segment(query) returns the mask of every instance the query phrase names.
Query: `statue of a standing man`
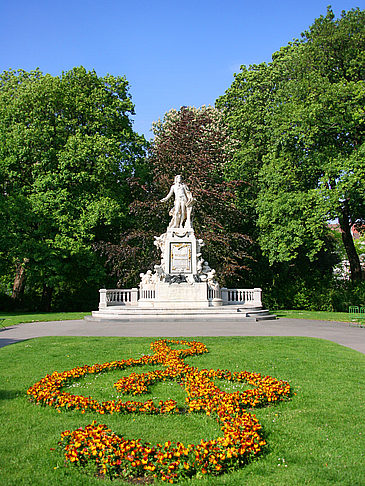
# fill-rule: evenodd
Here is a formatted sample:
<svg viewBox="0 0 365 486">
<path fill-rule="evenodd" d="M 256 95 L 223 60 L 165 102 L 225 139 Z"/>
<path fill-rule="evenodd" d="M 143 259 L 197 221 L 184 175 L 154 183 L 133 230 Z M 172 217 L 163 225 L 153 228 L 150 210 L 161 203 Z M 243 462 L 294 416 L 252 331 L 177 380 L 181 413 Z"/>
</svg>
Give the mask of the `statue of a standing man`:
<svg viewBox="0 0 365 486">
<path fill-rule="evenodd" d="M 194 200 L 191 193 L 186 185 L 181 181 L 181 176 L 176 174 L 174 181 L 167 196 L 160 200 L 165 203 L 173 194 L 175 197 L 175 201 L 174 206 L 169 213 L 172 217 L 171 222 L 170 220 L 169 228 L 191 228 L 191 215 L 192 207 Z M 183 225 L 185 220 L 185 227 Z"/>
</svg>

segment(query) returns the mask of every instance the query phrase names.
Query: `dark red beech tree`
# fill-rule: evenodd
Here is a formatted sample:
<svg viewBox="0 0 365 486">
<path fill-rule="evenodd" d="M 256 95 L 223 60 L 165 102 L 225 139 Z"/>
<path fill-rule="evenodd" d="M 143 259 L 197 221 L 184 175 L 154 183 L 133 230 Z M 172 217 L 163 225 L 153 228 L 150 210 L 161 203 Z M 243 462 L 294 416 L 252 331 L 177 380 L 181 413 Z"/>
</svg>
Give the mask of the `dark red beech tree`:
<svg viewBox="0 0 365 486">
<path fill-rule="evenodd" d="M 139 172 L 139 176 L 129 179 L 135 201 L 130 205 L 131 229 L 122 235 L 119 245 L 107 243 L 101 246 L 113 271 L 119 277 L 119 285 L 136 285 L 139 280 L 139 271 L 145 271 L 159 261 L 159 254 L 153 244 L 154 240 L 153 236 L 165 232 L 169 221 L 169 211 L 171 204 L 159 202 L 168 192 L 176 174 L 180 174 L 195 198 L 193 217 L 193 226 L 197 237 L 202 238 L 206 244 L 203 256 L 217 272 L 223 285 L 233 285 L 242 279 L 242 272 L 248 268 L 249 257 L 247 251 L 250 239 L 246 233 L 244 214 L 236 206 L 236 191 L 243 181 L 228 181 L 225 172 L 227 163 L 235 147 L 235 142 L 231 139 L 225 126 L 220 111 L 211 106 L 198 108 L 190 107 L 183 107 L 179 110 L 172 110 L 165 114 L 164 118 L 153 125 L 154 138 L 144 170 Z"/>
</svg>

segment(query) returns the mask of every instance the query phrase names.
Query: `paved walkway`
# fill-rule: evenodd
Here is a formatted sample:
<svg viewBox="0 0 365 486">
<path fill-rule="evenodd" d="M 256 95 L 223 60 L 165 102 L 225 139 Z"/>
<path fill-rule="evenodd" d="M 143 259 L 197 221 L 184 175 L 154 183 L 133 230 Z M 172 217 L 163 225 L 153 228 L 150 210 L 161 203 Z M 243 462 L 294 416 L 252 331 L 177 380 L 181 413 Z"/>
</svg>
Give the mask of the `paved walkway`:
<svg viewBox="0 0 365 486">
<path fill-rule="evenodd" d="M 299 336 L 320 338 L 336 342 L 365 354 L 365 328 L 356 327 L 348 323 L 294 319 L 281 318 L 276 320 L 259 321 L 231 319 L 208 320 L 190 319 L 149 320 L 143 319 L 136 321 L 125 320 L 121 321 L 96 321 L 76 320 L 41 322 L 26 323 L 0 329 L 0 347 L 1 347 L 27 339 L 46 336 L 87 336 L 154 337 L 241 336 Z"/>
</svg>

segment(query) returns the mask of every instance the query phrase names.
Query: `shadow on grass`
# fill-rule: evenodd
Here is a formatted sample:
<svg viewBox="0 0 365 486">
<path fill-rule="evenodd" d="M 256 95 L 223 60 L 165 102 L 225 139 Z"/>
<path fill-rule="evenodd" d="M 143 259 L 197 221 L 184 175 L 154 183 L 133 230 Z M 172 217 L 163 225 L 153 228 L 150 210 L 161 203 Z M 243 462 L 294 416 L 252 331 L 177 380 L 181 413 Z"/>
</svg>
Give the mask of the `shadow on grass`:
<svg viewBox="0 0 365 486">
<path fill-rule="evenodd" d="M 24 394 L 24 392 L 19 390 L 4 390 L 0 389 L 0 400 L 9 400 L 14 399 Z"/>
<path fill-rule="evenodd" d="M 285 317 L 287 316 L 283 313 L 279 311 L 271 311 L 278 317 Z"/>
<path fill-rule="evenodd" d="M 25 341 L 28 339 L 18 339 L 4 338 L 0 338 L 0 348 L 4 347 L 11 344 L 16 344 L 16 343 Z"/>
</svg>

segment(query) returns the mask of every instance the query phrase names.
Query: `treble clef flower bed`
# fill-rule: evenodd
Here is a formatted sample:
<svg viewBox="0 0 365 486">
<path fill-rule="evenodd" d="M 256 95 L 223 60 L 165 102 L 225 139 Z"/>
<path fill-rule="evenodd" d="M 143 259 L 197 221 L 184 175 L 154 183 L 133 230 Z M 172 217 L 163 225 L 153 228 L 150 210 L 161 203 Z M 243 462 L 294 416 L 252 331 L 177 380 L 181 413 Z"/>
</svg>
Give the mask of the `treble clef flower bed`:
<svg viewBox="0 0 365 486">
<path fill-rule="evenodd" d="M 255 415 L 248 412 L 247 408 L 262 406 L 288 398 L 291 392 L 289 383 L 271 377 L 245 371 L 233 372 L 226 370 L 200 370 L 184 363 L 184 358 L 209 352 L 204 344 L 194 341 L 158 340 L 150 345 L 154 353 L 137 358 L 79 367 L 61 373 L 55 372 L 45 377 L 28 389 L 27 393 L 32 401 L 58 409 L 77 410 L 83 413 L 91 411 L 101 414 L 176 414 L 201 412 L 216 418 L 224 435 L 211 440 L 202 440 L 196 444 L 188 444 L 169 442 L 153 444 L 137 439 L 129 439 L 116 435 L 105 425 L 94 422 L 87 426 L 73 431 L 64 431 L 61 435 L 60 445 L 68 462 L 81 466 L 94 462 L 97 474 L 113 478 L 151 477 L 172 483 L 184 477 L 191 477 L 197 473 L 217 475 L 240 467 L 261 452 L 266 443 L 260 433 L 261 427 Z M 118 380 L 113 386 L 122 394 L 141 395 L 148 392 L 150 387 L 157 382 L 175 380 L 184 387 L 186 394 L 186 407 L 178 407 L 177 401 L 170 399 L 156 403 L 152 400 L 142 401 L 131 401 L 113 400 L 100 402 L 92 398 L 71 394 L 61 389 L 88 374 L 93 374 L 143 365 L 162 365 L 165 369 L 142 373 L 133 373 Z M 215 384 L 218 379 L 232 382 L 247 383 L 255 388 L 240 392 L 229 393 L 222 390 Z M 181 349 L 172 349 L 171 344 L 189 346 Z"/>
</svg>

